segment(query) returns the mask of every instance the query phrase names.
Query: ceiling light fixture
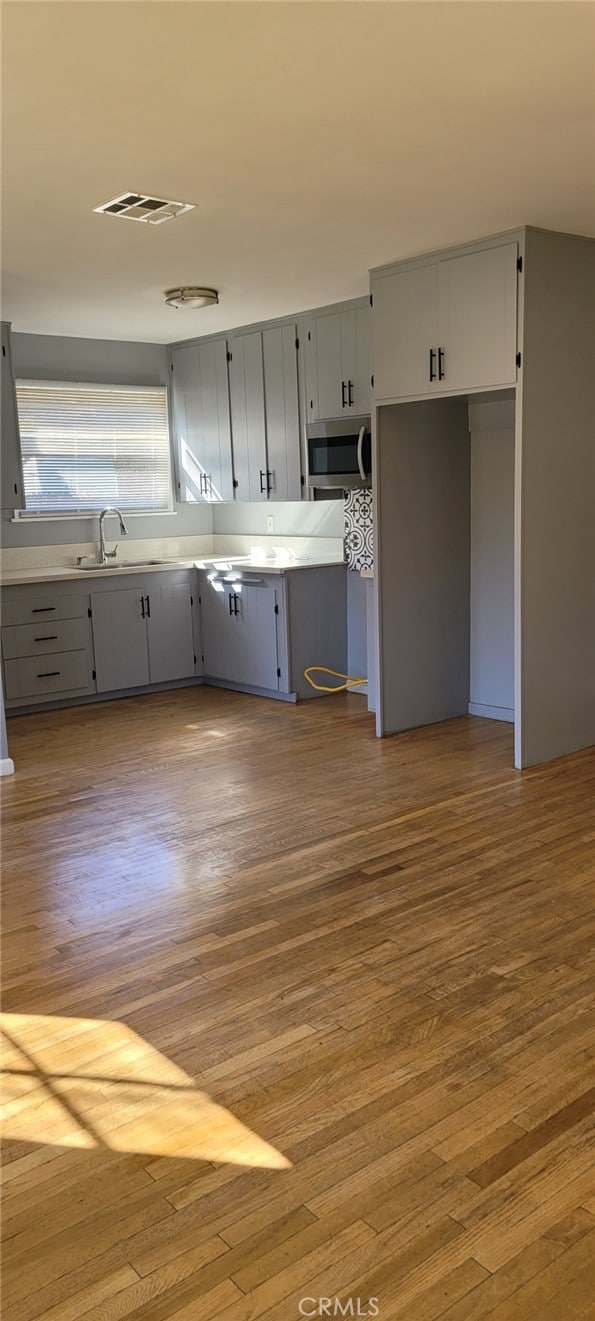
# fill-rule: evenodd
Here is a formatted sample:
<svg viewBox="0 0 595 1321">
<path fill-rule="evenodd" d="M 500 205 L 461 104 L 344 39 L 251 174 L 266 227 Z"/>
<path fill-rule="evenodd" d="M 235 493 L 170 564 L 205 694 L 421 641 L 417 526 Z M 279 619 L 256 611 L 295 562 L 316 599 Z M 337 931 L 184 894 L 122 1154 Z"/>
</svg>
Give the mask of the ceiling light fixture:
<svg viewBox="0 0 595 1321">
<path fill-rule="evenodd" d="M 164 291 L 165 300 L 167 305 L 176 308 L 185 308 L 196 309 L 219 303 L 218 291 L 212 288 L 193 286 L 182 286 Z"/>
</svg>

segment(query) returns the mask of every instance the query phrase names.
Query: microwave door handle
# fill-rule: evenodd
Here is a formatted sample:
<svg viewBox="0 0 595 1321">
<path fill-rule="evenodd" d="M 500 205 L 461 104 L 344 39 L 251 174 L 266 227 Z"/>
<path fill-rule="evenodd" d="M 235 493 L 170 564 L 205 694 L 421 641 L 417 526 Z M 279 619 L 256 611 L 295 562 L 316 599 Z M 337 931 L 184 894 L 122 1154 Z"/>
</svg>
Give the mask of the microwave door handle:
<svg viewBox="0 0 595 1321">
<path fill-rule="evenodd" d="M 363 462 L 363 445 L 366 432 L 365 426 L 362 426 L 359 432 L 357 444 L 357 459 L 360 475 L 363 482 L 367 481 L 367 475 L 364 469 Z"/>
</svg>

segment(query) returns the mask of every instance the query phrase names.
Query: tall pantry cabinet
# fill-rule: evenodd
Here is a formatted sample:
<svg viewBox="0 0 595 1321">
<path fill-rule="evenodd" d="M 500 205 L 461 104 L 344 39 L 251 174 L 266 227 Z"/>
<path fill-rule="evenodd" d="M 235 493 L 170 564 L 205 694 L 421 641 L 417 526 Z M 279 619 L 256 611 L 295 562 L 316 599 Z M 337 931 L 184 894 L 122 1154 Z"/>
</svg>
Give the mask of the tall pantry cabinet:
<svg viewBox="0 0 595 1321">
<path fill-rule="evenodd" d="M 513 634 L 515 763 L 520 769 L 595 744 L 595 240 L 524 227 L 453 251 L 437 253 L 371 272 L 374 391 L 375 585 L 378 636 L 377 733 L 382 734 L 466 713 L 469 708 L 470 589 L 470 477 L 469 402 L 483 398 L 514 400 L 514 621 Z"/>
</svg>

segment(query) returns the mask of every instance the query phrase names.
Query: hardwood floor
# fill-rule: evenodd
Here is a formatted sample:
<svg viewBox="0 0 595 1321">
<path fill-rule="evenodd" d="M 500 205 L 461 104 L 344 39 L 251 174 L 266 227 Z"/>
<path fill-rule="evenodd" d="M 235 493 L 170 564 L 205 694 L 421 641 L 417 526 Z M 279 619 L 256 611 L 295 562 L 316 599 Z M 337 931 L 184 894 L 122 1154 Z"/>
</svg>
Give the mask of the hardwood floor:
<svg viewBox="0 0 595 1321">
<path fill-rule="evenodd" d="M 560 1321 L 595 1318 L 594 1007 L 595 752 L 586 752 L 522 774 L 512 770 L 512 729 L 489 721 L 460 720 L 378 742 L 362 698 L 354 695 L 289 706 L 212 689 L 185 690 L 11 720 L 8 735 L 18 774 L 3 785 L 5 1132 L 3 1179 L 3 1307 L 9 1321 L 115 1321 L 126 1316 L 151 1321 L 299 1321 L 301 1316 L 366 1315 L 408 1321 Z"/>
</svg>

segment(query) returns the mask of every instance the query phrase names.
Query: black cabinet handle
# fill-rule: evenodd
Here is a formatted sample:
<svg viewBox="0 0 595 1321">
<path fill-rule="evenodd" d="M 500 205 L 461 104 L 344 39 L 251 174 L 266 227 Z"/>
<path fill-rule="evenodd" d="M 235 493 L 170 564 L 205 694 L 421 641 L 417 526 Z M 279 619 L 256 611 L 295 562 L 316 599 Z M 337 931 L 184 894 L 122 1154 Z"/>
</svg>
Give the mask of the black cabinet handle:
<svg viewBox="0 0 595 1321">
<path fill-rule="evenodd" d="M 234 615 L 237 616 L 239 612 L 238 607 L 238 598 L 237 594 L 234 593 Z"/>
<path fill-rule="evenodd" d="M 140 601 L 141 606 L 142 618 L 145 619 L 145 601 L 143 596 L 141 596 Z"/>
<path fill-rule="evenodd" d="M 429 379 L 432 383 L 436 378 L 435 364 L 436 356 L 436 352 L 434 348 L 430 348 L 429 353 Z"/>
<path fill-rule="evenodd" d="M 228 594 L 229 610 L 229 615 L 232 616 L 234 612 L 232 605 L 233 595 L 231 592 Z"/>
<path fill-rule="evenodd" d="M 350 379 L 348 382 L 348 405 L 351 406 L 353 405 L 353 384 Z"/>
<path fill-rule="evenodd" d="M 60 675 L 61 671 L 52 671 L 50 672 L 46 672 L 38 673 L 37 678 L 47 677 L 55 677 Z"/>
<path fill-rule="evenodd" d="M 443 347 L 439 347 L 438 352 L 438 379 L 442 381 L 445 377 L 445 351 Z"/>
<path fill-rule="evenodd" d="M 146 597 L 146 605 L 147 617 L 149 618 L 151 617 L 150 606 L 150 599 L 148 594 Z"/>
<path fill-rule="evenodd" d="M 341 384 L 342 403 L 342 407 L 345 408 L 346 406 L 346 384 L 343 380 Z"/>
<path fill-rule="evenodd" d="M 33 642 L 41 642 L 49 640 L 57 640 L 58 635 L 45 635 L 43 636 L 35 637 Z"/>
<path fill-rule="evenodd" d="M 260 469 L 260 492 L 265 494 L 265 486 L 266 472 Z"/>
<path fill-rule="evenodd" d="M 41 613 L 52 612 L 56 610 L 55 605 L 50 607 L 32 608 L 32 613 Z"/>
<path fill-rule="evenodd" d="M 273 484 L 270 479 L 274 476 L 273 472 L 269 470 L 266 470 L 266 480 L 267 478 L 266 489 L 267 495 L 270 494 L 273 489 Z"/>
</svg>

